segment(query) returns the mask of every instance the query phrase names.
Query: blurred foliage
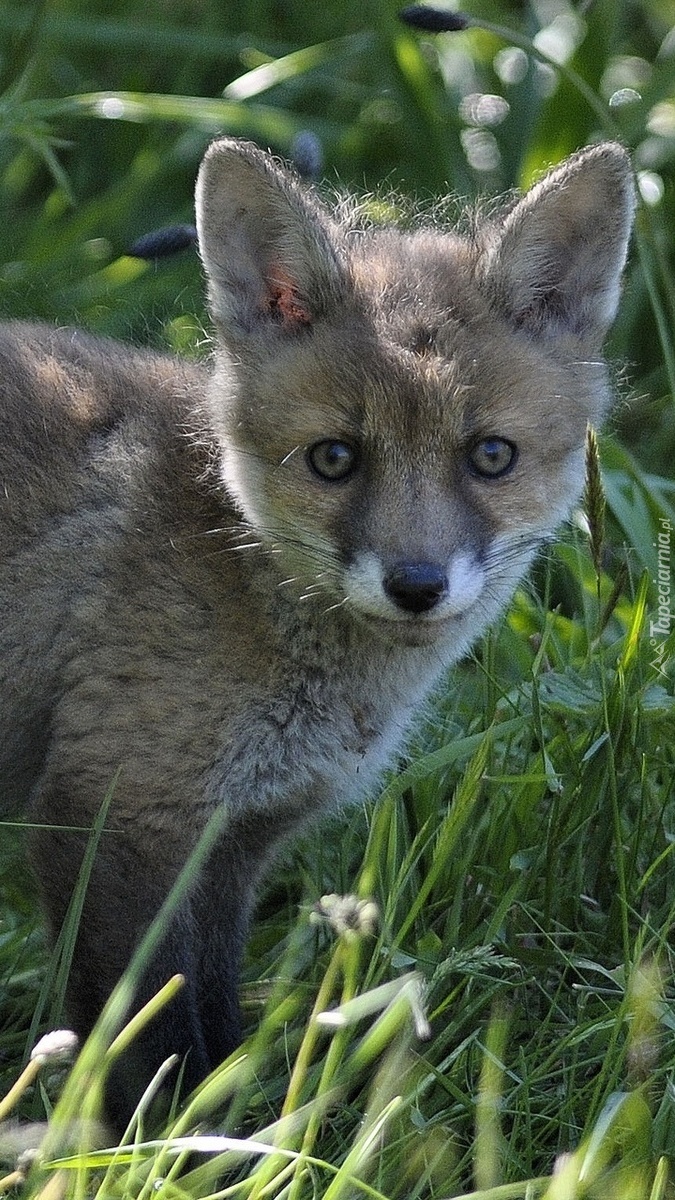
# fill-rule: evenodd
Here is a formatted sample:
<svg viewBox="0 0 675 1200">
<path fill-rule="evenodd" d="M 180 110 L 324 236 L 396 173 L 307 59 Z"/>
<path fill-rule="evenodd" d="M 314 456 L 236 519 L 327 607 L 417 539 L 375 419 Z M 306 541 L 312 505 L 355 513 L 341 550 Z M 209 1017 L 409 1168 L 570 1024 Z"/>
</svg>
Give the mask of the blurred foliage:
<svg viewBox="0 0 675 1200">
<path fill-rule="evenodd" d="M 660 432 L 649 447 L 662 463 L 669 463 L 674 441 L 662 339 L 674 324 L 675 132 L 675 3 L 671 0 L 608 0 L 572 5 L 566 0 L 468 4 L 465 9 L 483 24 L 459 34 L 419 35 L 398 21 L 398 0 L 363 0 L 339 5 L 317 5 L 315 0 L 253 0 L 233 6 L 218 0 L 155 0 L 142 6 L 122 0 L 42 0 L 36 3 L 1 0 L 0 5 L 0 79 L 5 89 L 0 104 L 1 303 L 6 314 L 82 321 L 91 327 L 144 340 L 162 338 L 162 326 L 183 313 L 202 314 L 199 272 L 191 256 L 152 269 L 122 257 L 137 236 L 157 226 L 191 217 L 193 177 L 205 145 L 218 130 L 248 136 L 288 157 L 296 133 L 308 128 L 322 139 L 324 180 L 349 187 L 402 189 L 427 200 L 451 190 L 469 198 L 525 185 L 545 166 L 596 137 L 618 134 L 633 150 L 647 200 L 640 221 L 650 281 L 639 263 L 631 273 L 611 348 L 640 387 L 640 417 L 624 411 L 621 426 L 638 438 L 648 424 Z M 663 312 L 661 337 L 649 300 L 649 286 L 658 294 Z"/>
</svg>

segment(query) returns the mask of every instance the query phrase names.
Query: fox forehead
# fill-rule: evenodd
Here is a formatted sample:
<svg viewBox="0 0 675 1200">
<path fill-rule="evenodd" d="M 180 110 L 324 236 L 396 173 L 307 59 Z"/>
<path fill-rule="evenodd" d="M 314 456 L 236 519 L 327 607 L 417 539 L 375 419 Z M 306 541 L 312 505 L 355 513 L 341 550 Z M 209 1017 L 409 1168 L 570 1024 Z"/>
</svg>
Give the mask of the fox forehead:
<svg viewBox="0 0 675 1200">
<path fill-rule="evenodd" d="M 304 447 L 323 437 L 354 439 L 369 446 L 378 458 L 394 452 L 421 457 L 429 470 L 435 453 L 445 459 L 473 438 L 495 435 L 550 444 L 556 453 L 579 444 L 587 419 L 587 408 L 578 401 L 573 367 L 558 362 L 528 338 L 511 329 L 480 295 L 472 298 L 465 280 L 461 298 L 443 307 L 441 295 L 426 301 L 419 290 L 419 302 L 400 275 L 382 275 L 382 287 L 388 291 L 384 303 L 377 293 L 377 279 L 369 277 L 369 306 L 358 296 L 356 309 L 348 301 L 342 311 L 319 321 L 270 359 L 263 374 L 255 373 L 237 398 L 235 441 L 245 434 L 268 462 L 280 462 L 292 449 Z M 450 271 L 437 287 L 457 297 Z M 403 292 L 399 302 L 392 293 Z"/>
<path fill-rule="evenodd" d="M 251 388 L 239 396 L 235 440 L 246 430 L 260 450 L 269 437 L 282 456 L 291 444 L 304 447 L 323 437 L 343 438 L 370 444 L 415 443 L 424 432 L 427 440 L 438 438 L 443 444 L 462 438 L 467 420 L 466 404 L 472 389 L 468 369 L 463 370 L 457 356 L 434 356 L 433 363 L 412 353 L 372 324 L 356 321 L 336 327 L 329 321 L 318 324 L 271 364 L 264 377 L 251 380 Z"/>
<path fill-rule="evenodd" d="M 455 320 L 465 324 L 484 315 L 487 307 L 474 278 L 480 255 L 477 244 L 452 233 L 441 233 L 430 230 L 402 233 L 398 230 L 381 230 L 356 239 L 352 246 L 349 259 L 350 275 L 356 290 L 371 307 L 373 315 L 389 335 L 414 352 L 425 353 L 429 347 L 421 340 L 409 337 L 410 331 L 417 332 L 416 326 L 427 324 L 426 332 L 433 336 L 439 328 L 447 327 L 451 330 Z"/>
</svg>

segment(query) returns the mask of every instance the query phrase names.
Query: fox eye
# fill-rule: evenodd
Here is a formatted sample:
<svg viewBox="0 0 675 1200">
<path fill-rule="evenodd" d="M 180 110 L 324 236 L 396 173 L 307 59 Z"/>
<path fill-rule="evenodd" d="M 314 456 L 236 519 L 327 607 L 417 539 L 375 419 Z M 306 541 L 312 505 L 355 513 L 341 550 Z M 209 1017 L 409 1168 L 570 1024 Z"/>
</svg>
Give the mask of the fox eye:
<svg viewBox="0 0 675 1200">
<path fill-rule="evenodd" d="M 512 442 L 500 437 L 488 437 L 476 442 L 469 451 L 468 458 L 470 468 L 474 474 L 484 478 L 498 478 L 507 473 L 514 466 L 517 456 L 517 448 Z"/>
<path fill-rule="evenodd" d="M 358 457 L 356 449 L 347 443 L 338 440 L 326 439 L 315 443 L 307 449 L 307 461 L 314 472 L 322 479 L 328 481 L 341 481 L 349 477 L 357 467 Z"/>
</svg>

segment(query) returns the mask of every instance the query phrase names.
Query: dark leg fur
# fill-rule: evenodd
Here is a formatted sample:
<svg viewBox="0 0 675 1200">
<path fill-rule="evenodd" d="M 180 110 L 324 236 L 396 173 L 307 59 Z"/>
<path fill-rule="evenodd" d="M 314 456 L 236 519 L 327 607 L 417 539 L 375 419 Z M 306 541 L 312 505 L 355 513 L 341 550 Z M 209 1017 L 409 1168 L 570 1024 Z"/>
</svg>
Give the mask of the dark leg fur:
<svg viewBox="0 0 675 1200">
<path fill-rule="evenodd" d="M 198 991 L 201 1026 L 208 1056 L 213 1068 L 219 1065 L 241 1042 L 241 1024 L 238 999 L 238 989 L 241 955 L 247 931 L 253 895 L 254 870 L 242 855 L 241 846 L 235 842 L 238 861 L 233 862 L 232 841 L 217 850 L 207 867 L 194 899 L 193 909 L 199 934 L 200 957 L 198 967 Z"/>
<path fill-rule="evenodd" d="M 134 1004 L 134 1011 L 151 998 L 174 973 L 185 975 L 185 986 L 133 1043 L 111 1075 L 106 1098 L 107 1116 L 118 1133 L 122 1132 L 146 1086 L 167 1057 L 178 1054 L 182 1067 L 182 1092 L 187 1094 L 240 1043 L 240 1021 L 237 990 L 240 959 L 253 892 L 253 872 L 242 863 L 232 866 L 232 843 L 220 847 L 207 865 L 192 894 L 172 920 L 142 978 Z M 86 1037 L 137 945 L 164 900 L 177 871 L 161 863 L 164 848 L 158 844 L 156 861 L 146 863 L 122 834 L 103 834 L 89 883 L 69 981 L 68 1016 L 80 1037 Z M 42 884 L 46 906 L 56 934 L 65 916 L 69 899 L 68 884 L 76 877 L 86 841 L 79 835 L 55 831 L 36 836 L 33 857 Z M 166 1079 L 165 1092 L 170 1100 L 178 1078 L 178 1069 Z M 111 922 L 111 914 L 119 914 L 117 922 Z"/>
</svg>

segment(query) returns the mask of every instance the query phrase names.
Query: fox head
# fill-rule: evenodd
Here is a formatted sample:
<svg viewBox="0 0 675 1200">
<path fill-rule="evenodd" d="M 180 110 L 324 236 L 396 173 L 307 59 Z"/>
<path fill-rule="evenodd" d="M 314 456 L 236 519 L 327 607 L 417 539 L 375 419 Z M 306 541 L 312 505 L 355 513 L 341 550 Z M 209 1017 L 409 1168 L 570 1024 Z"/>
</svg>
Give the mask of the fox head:
<svg viewBox="0 0 675 1200">
<path fill-rule="evenodd" d="M 223 138 L 209 147 L 197 183 L 197 226 L 218 342 L 209 413 L 219 445 L 222 478 L 256 541 L 278 555 L 280 577 L 305 598 L 316 597 L 325 609 L 340 606 L 381 636 L 409 644 L 449 642 L 459 655 L 505 604 L 540 544 L 568 513 L 582 486 L 585 427 L 600 420 L 610 399 L 601 341 L 615 313 L 635 202 L 629 158 L 619 144 L 603 143 L 576 154 L 546 176 L 499 220 L 478 224 L 470 237 L 429 226 L 410 232 L 344 222 L 270 157 L 251 145 Z"/>
</svg>

